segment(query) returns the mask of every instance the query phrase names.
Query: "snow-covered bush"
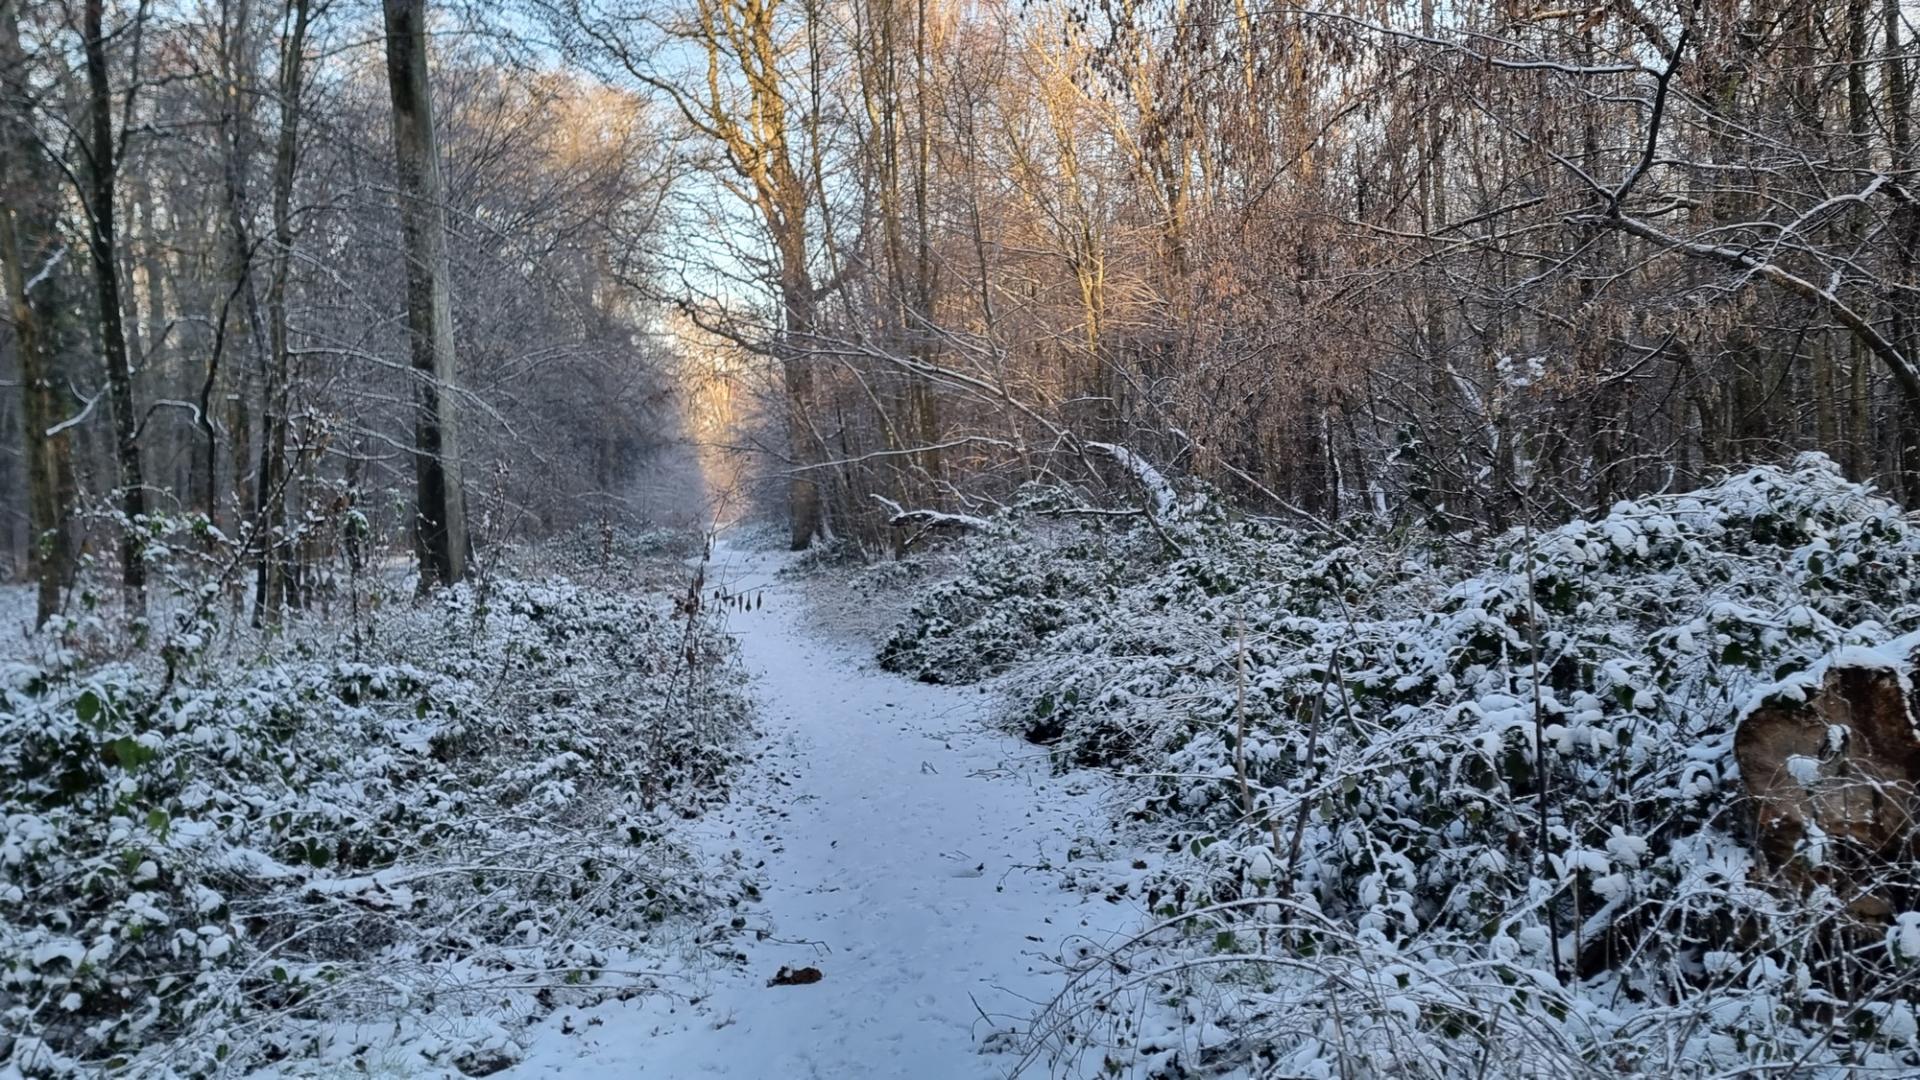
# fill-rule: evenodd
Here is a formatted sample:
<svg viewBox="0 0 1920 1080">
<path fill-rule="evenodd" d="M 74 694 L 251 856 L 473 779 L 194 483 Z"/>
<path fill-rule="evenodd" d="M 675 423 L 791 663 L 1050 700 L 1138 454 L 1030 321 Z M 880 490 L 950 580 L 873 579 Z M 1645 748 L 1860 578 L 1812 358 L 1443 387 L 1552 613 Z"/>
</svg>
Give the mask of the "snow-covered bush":
<svg viewBox="0 0 1920 1080">
<path fill-rule="evenodd" d="M 1920 625 L 1920 525 L 1812 456 L 1787 469 L 1755 468 L 1693 493 L 1620 503 L 1601 519 L 1469 545 L 1366 536 L 1319 537 L 1201 514 L 1084 546 L 1086 564 L 1055 571 L 1111 590 L 1031 614 L 1047 579 L 1014 538 L 988 538 L 962 578 L 934 589 L 895 639 L 962 679 L 991 670 L 964 657 L 994 656 L 1017 703 L 1010 720 L 1072 761 L 1118 763 L 1139 778 L 1133 810 L 1169 847 L 1163 866 L 1128 883 L 1157 923 L 1126 946 L 1094 954 L 1055 1009 L 1047 1050 L 1068 1053 L 1110 1039 L 1166 1077 L 1278 1064 L 1280 1075 L 1713 1075 L 1760 1067 L 1918 1069 L 1920 877 L 1902 863 L 1873 886 L 1902 912 L 1890 927 L 1857 920 L 1832 888 L 1786 888 L 1755 856 L 1731 745 L 1739 719 L 1761 700 L 1802 691 L 1806 673 L 1843 648 L 1886 646 Z"/>
<path fill-rule="evenodd" d="M 643 529 L 620 528 L 610 522 L 581 525 L 536 544 L 508 550 L 508 555 L 517 564 L 555 566 L 574 576 L 583 576 L 599 570 L 630 574 L 636 566 L 663 559 L 683 560 L 699 555 L 703 539 L 698 533 L 686 530 L 656 527 Z"/>
<path fill-rule="evenodd" d="M 1093 618 L 1097 610 L 1119 599 L 1118 589 L 1138 574 L 1138 563 L 1126 553 L 1141 543 L 1140 537 L 1091 529 L 1053 529 L 1027 531 L 1001 530 L 968 551 L 962 572 L 921 591 L 907 620 L 884 644 L 879 658 L 883 667 L 931 683 L 970 683 L 1002 671 L 1034 653 L 1051 635 Z"/>
<path fill-rule="evenodd" d="M 619 974 L 623 959 L 678 917 L 731 901 L 739 888 L 694 871 L 673 838 L 674 823 L 718 796 L 746 708 L 729 641 L 709 618 L 631 593 L 552 581 L 492 581 L 484 609 L 465 586 L 418 607 L 392 605 L 366 627 L 304 622 L 240 648 L 196 654 L 169 684 L 150 662 L 3 665 L 0 689 L 0 1059 L 28 1075 L 58 1075 L 106 1067 L 197 1076 L 292 1056 L 349 1052 L 331 1044 L 344 1024 L 435 1012 L 462 1017 L 461 1037 L 415 1040 L 428 1065 L 482 1069 L 505 1049 L 511 1022 L 563 997 L 634 984 Z"/>
</svg>

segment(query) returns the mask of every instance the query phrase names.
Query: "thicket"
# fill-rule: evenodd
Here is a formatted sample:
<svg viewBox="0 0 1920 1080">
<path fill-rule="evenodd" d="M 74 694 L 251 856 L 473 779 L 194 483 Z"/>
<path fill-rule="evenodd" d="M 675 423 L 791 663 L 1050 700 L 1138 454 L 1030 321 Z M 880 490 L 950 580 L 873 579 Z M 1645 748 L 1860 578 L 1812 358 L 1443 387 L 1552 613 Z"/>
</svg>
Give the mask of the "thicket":
<svg viewBox="0 0 1920 1080">
<path fill-rule="evenodd" d="M 702 866 L 676 838 L 676 824 L 721 797 L 748 708 L 730 641 L 708 613 L 634 588 L 592 551 L 569 557 L 563 542 L 540 557 L 575 576 L 485 578 L 411 603 L 406 581 L 388 581 L 269 632 L 228 627 L 199 584 L 156 606 L 154 645 L 100 653 L 103 643 L 129 640 L 85 619 L 57 619 L 27 657 L 0 664 L 0 1060 L 29 1076 L 88 1074 L 104 1069 L 191 1077 L 306 1057 L 354 1068 L 361 1025 L 378 1026 L 420 1067 L 485 1072 L 512 1060 L 516 1024 L 561 1002 L 648 988 L 636 956 L 671 947 L 750 888 L 721 868 Z M 681 545 L 657 537 L 618 538 L 605 546 L 623 559 Z"/>
<path fill-rule="evenodd" d="M 1134 827 L 1166 849 L 1156 866 L 1100 883 L 1143 904 L 1151 919 L 1130 942 L 1088 942 L 1068 988 L 1035 1031 L 1032 1056 L 1056 1060 L 1108 1053 L 1110 1069 L 1166 1077 L 1267 1070 L 1290 1076 L 1642 1076 L 1898 1074 L 1919 1068 L 1920 898 L 1906 859 L 1856 887 L 1893 900 L 1888 920 L 1850 914 L 1848 889 L 1775 875 L 1758 855 L 1731 745 L 1737 722 L 1759 702 L 1804 696 L 1829 664 L 1906 669 L 1920 623 L 1920 528 L 1894 504 L 1812 455 L 1787 468 L 1753 467 L 1695 492 L 1622 502 L 1594 520 L 1482 539 L 1403 532 L 1304 533 L 1228 514 L 1197 496 L 1160 521 L 1004 521 L 972 545 L 960 575 L 928 588 L 882 652 L 886 665 L 934 682 L 971 682 L 999 672 L 1011 725 L 1070 764 L 1110 767 L 1126 776 Z M 1816 868 L 1843 841 L 1814 833 L 1795 857 Z"/>
</svg>

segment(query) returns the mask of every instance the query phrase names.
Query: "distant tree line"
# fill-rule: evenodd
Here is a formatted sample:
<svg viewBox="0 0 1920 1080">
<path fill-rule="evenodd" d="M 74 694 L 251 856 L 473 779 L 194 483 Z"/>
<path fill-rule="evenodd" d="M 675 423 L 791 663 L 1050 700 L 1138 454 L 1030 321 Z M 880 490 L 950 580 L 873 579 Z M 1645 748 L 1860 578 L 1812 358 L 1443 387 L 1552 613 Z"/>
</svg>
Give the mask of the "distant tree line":
<svg viewBox="0 0 1920 1080">
<path fill-rule="evenodd" d="M 543 8 L 575 64 L 663 103 L 685 165 L 678 196 L 701 231 L 723 221 L 730 241 L 684 243 L 681 303 L 772 370 L 755 448 L 778 463 L 795 544 L 831 534 L 877 541 L 899 505 L 960 513 L 993 506 L 1030 479 L 1088 482 L 1145 509 L 1125 470 L 1088 444 L 1124 445 L 1164 471 L 1198 479 L 1251 509 L 1324 523 L 1357 515 L 1475 529 L 1589 511 L 1635 493 L 1692 485 L 1724 465 L 1817 448 L 1911 502 L 1920 499 L 1920 204 L 1914 169 L 1914 28 L 1897 0 L 1718 0 L 1550 5 L 1345 2 L 1290 6 L 1234 0 L 1057 0 L 955 4 L 935 0 L 550 0 Z"/>
<path fill-rule="evenodd" d="M 160 537 L 195 536 L 242 559 L 247 605 L 262 620 L 307 602 L 351 546 L 362 554 L 415 544 L 426 584 L 460 579 L 475 542 L 645 514 L 632 495 L 645 466 L 675 434 L 657 303 L 622 282 L 643 278 L 663 188 L 656 117 L 638 96 L 554 71 L 472 15 L 399 0 L 372 11 L 329 0 L 243 0 L 182 4 L 137 0 L 0 0 L 0 269 L 7 301 L 0 323 L 0 564 L 38 580 L 40 618 L 65 608 L 85 571 L 116 579 L 137 608 Z"/>
<path fill-rule="evenodd" d="M 525 0 L 501 9 L 381 13 L 312 0 L 173 7 L 142 0 L 6 0 L 0 24 L 7 306 L 0 494 L 15 563 L 68 567 L 82 548 L 137 586 L 142 514 L 192 512 L 253 550 L 260 606 L 284 607 L 330 508 L 353 507 L 381 537 L 416 536 L 427 580 L 459 576 L 455 507 L 500 506 L 518 529 L 549 529 L 630 509 L 637 491 L 699 485 L 649 454 L 696 416 L 707 455 L 745 455 L 796 546 L 843 538 L 878 550 L 907 521 L 959 525 L 1037 483 L 1070 482 L 1118 513 L 1154 514 L 1153 476 L 1188 477 L 1248 510 L 1315 524 L 1358 518 L 1488 530 L 1593 511 L 1633 494 L 1692 486 L 1726 465 L 1817 449 L 1911 503 L 1920 502 L 1920 206 L 1914 168 L 1914 28 L 1897 0 L 1713 0 L 1542 8 L 1504 3 L 1259 5 L 1241 0 L 986 0 Z M 393 50 L 408 15 L 429 40 L 405 65 Z"/>
</svg>

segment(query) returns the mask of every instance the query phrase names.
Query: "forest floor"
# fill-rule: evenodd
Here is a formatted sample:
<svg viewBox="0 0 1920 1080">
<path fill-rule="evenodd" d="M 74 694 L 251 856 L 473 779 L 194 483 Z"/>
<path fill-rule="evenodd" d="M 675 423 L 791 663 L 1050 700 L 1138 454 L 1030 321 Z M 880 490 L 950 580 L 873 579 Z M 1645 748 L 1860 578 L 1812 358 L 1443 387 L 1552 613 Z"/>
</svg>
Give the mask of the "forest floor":
<svg viewBox="0 0 1920 1080">
<path fill-rule="evenodd" d="M 1062 955 L 1102 946 L 1142 917 L 1136 900 L 1110 901 L 1063 887 L 1062 867 L 1090 869 L 1119 855 L 1082 839 L 1109 832 L 1098 775 L 1054 773 L 1042 749 L 987 727 L 989 697 L 976 688 L 928 686 L 882 672 L 871 663 L 872 644 L 809 601 L 807 584 L 780 572 L 789 556 L 719 547 L 706 586 L 759 599 L 730 618 L 757 689 L 761 751 L 739 778 L 731 803 L 691 827 L 709 856 L 758 868 L 761 897 L 715 962 L 668 973 L 677 991 L 555 1014 L 536 1030 L 514 1076 L 732 1076 L 758 1080 L 1007 1077 L 1018 1065 L 1030 1019 L 1062 986 Z M 781 969 L 817 969 L 818 982 L 772 985 Z"/>
</svg>

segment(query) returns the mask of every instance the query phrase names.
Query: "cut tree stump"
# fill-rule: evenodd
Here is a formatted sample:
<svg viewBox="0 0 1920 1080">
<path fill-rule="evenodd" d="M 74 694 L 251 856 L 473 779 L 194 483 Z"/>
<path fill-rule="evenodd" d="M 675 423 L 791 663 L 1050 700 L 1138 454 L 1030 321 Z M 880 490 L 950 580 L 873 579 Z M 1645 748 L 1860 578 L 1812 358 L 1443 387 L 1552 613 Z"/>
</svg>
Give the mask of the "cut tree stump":
<svg viewBox="0 0 1920 1080">
<path fill-rule="evenodd" d="M 1756 844 L 1774 875 L 1800 892 L 1821 884 L 1832 887 L 1856 917 L 1878 921 L 1892 916 L 1893 900 L 1884 890 L 1891 869 L 1911 861 L 1916 782 L 1920 780 L 1920 736 L 1916 735 L 1913 708 L 1898 672 L 1883 665 L 1834 660 L 1800 702 L 1769 702 L 1745 716 L 1735 733 L 1734 754 L 1753 807 Z"/>
</svg>

